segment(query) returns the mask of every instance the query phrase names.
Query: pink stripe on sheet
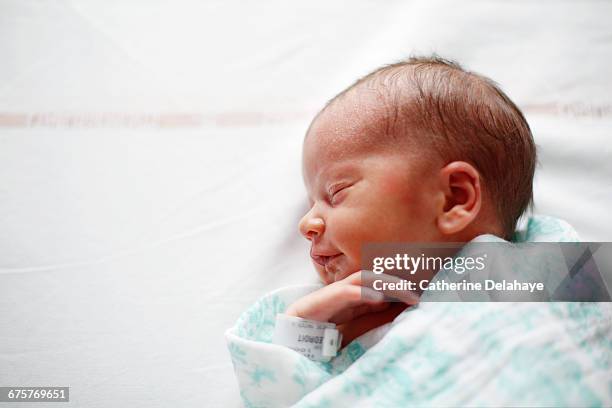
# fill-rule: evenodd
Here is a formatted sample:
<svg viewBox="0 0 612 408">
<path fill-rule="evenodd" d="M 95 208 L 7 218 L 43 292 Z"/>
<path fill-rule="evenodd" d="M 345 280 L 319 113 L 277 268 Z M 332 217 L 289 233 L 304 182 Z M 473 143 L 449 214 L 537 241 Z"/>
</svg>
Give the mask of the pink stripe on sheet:
<svg viewBox="0 0 612 408">
<path fill-rule="evenodd" d="M 159 128 L 163 129 L 172 128 L 196 128 L 204 125 L 226 127 L 253 126 L 287 123 L 310 120 L 317 110 L 312 109 L 302 111 L 270 113 L 258 111 L 232 111 L 210 114 L 183 112 L 159 113 L 77 112 L 58 113 L 50 112 L 19 113 L 0 112 L 0 128 Z M 612 117 L 612 105 L 564 104 L 549 103 L 551 104 L 529 104 L 521 106 L 522 110 L 527 114 L 542 115 L 562 117 L 578 117 L 607 118 Z"/>
</svg>

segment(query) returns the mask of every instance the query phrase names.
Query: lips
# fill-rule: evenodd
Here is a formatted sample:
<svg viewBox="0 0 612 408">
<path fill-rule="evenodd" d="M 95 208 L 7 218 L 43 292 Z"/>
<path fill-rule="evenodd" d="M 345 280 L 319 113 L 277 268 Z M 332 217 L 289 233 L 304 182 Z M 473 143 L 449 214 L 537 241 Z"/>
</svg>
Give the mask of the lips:
<svg viewBox="0 0 612 408">
<path fill-rule="evenodd" d="M 333 254 L 317 253 L 312 250 L 310 254 L 314 262 L 324 267 L 330 262 L 338 257 L 343 254 L 339 253 Z"/>
</svg>

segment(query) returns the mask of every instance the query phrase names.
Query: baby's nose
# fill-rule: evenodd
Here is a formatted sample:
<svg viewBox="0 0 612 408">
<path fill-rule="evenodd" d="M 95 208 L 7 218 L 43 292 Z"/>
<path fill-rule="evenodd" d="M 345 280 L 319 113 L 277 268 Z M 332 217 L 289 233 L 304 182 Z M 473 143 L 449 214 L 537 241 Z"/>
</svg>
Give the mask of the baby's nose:
<svg viewBox="0 0 612 408">
<path fill-rule="evenodd" d="M 325 228 L 325 224 L 322 218 L 313 216 L 309 212 L 302 218 L 299 224 L 299 229 L 301 233 L 306 239 L 311 240 L 314 238 L 318 237 L 323 233 Z"/>
</svg>

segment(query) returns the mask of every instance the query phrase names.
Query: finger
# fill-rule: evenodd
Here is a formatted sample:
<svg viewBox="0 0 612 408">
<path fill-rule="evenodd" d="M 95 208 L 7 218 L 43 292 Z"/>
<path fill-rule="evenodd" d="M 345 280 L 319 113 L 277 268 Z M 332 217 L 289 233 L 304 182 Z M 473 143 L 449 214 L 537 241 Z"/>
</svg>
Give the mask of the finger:
<svg viewBox="0 0 612 408">
<path fill-rule="evenodd" d="M 384 302 L 384 295 L 373 290 L 339 281 L 314 292 L 297 301 L 287 310 L 287 314 L 309 319 L 321 321 L 328 321 L 333 316 L 344 310 L 363 304 L 378 304 Z"/>
<path fill-rule="evenodd" d="M 342 282 L 360 286 L 362 285 L 362 272 L 365 272 L 361 270 L 356 272 L 355 272 L 350 275 L 339 282 Z"/>
<path fill-rule="evenodd" d="M 370 271 L 362 271 L 361 276 L 361 283 L 364 287 L 382 294 L 385 295 L 387 301 L 398 301 L 410 305 L 418 304 L 420 297 L 418 293 L 405 287 L 407 285 L 407 281 L 395 276 L 387 274 L 375 274 Z"/>
<path fill-rule="evenodd" d="M 374 272 L 366 270 L 360 270 L 360 271 L 353 273 L 343 280 L 339 282 L 348 283 L 355 285 L 359 285 L 368 290 L 361 291 L 363 295 L 367 296 L 371 295 L 371 291 L 384 294 L 386 302 L 401 302 L 410 305 L 418 304 L 420 300 L 420 295 L 414 291 L 406 289 L 389 289 L 389 284 L 393 284 L 399 287 L 399 285 L 402 281 L 402 279 L 393 275 L 385 274 L 375 274 Z M 373 283 L 376 280 L 382 281 L 378 285 L 384 284 L 384 288 L 380 290 L 374 289 Z"/>
<path fill-rule="evenodd" d="M 387 302 L 382 303 L 374 304 L 363 304 L 350 308 L 342 310 L 335 315 L 330 318 L 330 322 L 338 324 L 343 324 L 351 321 L 361 316 L 366 314 L 379 312 L 387 309 L 391 304 Z"/>
</svg>

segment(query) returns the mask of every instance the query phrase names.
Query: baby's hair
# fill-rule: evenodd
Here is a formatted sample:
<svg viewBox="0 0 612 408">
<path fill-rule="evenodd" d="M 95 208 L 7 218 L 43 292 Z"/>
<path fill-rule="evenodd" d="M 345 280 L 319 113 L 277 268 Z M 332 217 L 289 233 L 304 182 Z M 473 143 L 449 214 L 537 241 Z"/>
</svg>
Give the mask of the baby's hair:
<svg viewBox="0 0 612 408">
<path fill-rule="evenodd" d="M 505 239 L 511 238 L 519 218 L 534 203 L 532 186 L 536 162 L 536 149 L 529 125 L 520 110 L 492 80 L 476 73 L 465 70 L 456 62 L 434 56 L 430 57 L 412 57 L 406 60 L 379 68 L 362 78 L 331 100 L 326 107 L 342 99 L 353 90 L 366 89 L 376 92 L 386 107 L 387 112 L 383 121 L 384 132 L 392 141 L 407 137 L 436 151 L 446 163 L 458 160 L 469 162 L 477 168 L 482 178 L 483 188 L 492 201 L 502 226 Z"/>
</svg>

